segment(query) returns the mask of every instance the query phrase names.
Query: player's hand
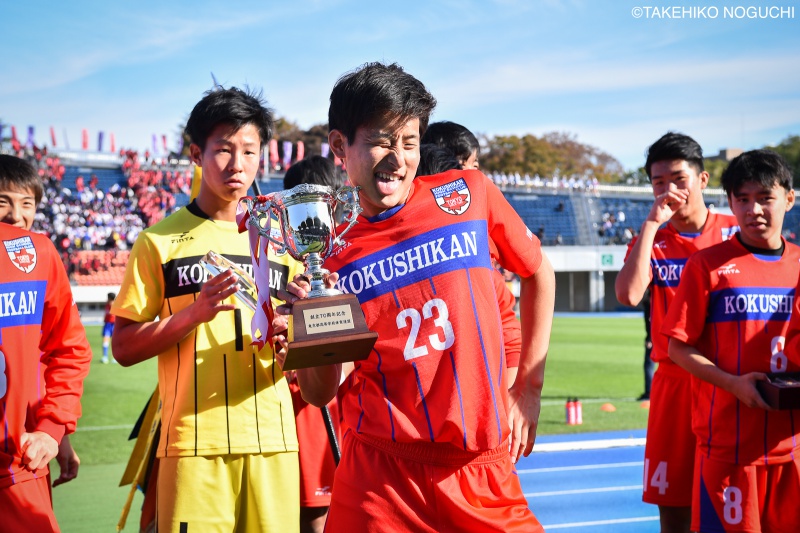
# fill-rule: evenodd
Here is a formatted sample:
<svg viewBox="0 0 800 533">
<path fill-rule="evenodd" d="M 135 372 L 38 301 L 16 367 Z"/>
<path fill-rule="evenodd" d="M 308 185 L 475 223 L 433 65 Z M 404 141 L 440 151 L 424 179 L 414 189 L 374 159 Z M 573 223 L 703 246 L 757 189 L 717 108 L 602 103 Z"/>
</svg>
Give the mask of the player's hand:
<svg viewBox="0 0 800 533">
<path fill-rule="evenodd" d="M 758 408 L 766 410 L 773 410 L 763 399 L 756 387 L 756 382 L 768 380 L 766 374 L 759 372 L 753 372 L 739 376 L 734 376 L 731 381 L 731 385 L 729 391 L 747 406 L 753 408 Z"/>
<path fill-rule="evenodd" d="M 274 349 L 275 358 L 280 367 L 283 367 L 288 351 L 288 343 L 286 335 L 288 328 L 288 319 L 285 315 L 275 314 L 272 322 L 273 330 L 273 335 L 271 339 Z"/>
<path fill-rule="evenodd" d="M 656 197 L 650 212 L 648 215 L 647 220 L 656 222 L 660 225 L 668 221 L 674 214 L 681 207 L 687 202 L 689 194 L 687 190 L 683 189 L 678 189 L 670 187 L 667 192 L 661 194 Z"/>
<path fill-rule="evenodd" d="M 80 463 L 80 458 L 74 450 L 71 445 L 69 438 L 65 434 L 58 448 L 58 452 L 56 459 L 60 468 L 60 474 L 58 478 L 53 481 L 53 487 L 69 482 L 77 477 Z"/>
<path fill-rule="evenodd" d="M 509 390 L 509 413 L 508 418 L 511 436 L 510 449 L 510 457 L 515 464 L 523 455 L 527 456 L 532 452 L 536 436 L 541 405 L 540 392 L 531 390 L 526 391 L 521 387 L 514 385 Z"/>
<path fill-rule="evenodd" d="M 306 298 L 311 290 L 310 280 L 302 274 L 297 274 L 291 282 L 287 284 L 286 291 L 279 292 L 278 297 L 284 301 L 284 304 L 276 308 L 277 313 L 283 315 L 291 314 L 292 305 L 298 300 Z M 338 273 L 332 273 L 325 275 L 324 280 L 326 288 L 334 288 L 338 279 Z"/>
<path fill-rule="evenodd" d="M 58 453 L 58 443 L 52 436 L 42 431 L 35 431 L 31 433 L 23 433 L 20 438 L 20 448 L 22 453 L 21 462 L 26 469 L 33 471 L 45 467 Z"/>
<path fill-rule="evenodd" d="M 227 271 L 210 278 L 203 286 L 196 300 L 192 305 L 192 315 L 195 320 L 200 323 L 205 323 L 211 321 L 220 311 L 230 311 L 236 309 L 236 304 L 223 302 L 235 293 L 237 289 L 236 284 L 238 280 L 233 272 Z"/>
</svg>

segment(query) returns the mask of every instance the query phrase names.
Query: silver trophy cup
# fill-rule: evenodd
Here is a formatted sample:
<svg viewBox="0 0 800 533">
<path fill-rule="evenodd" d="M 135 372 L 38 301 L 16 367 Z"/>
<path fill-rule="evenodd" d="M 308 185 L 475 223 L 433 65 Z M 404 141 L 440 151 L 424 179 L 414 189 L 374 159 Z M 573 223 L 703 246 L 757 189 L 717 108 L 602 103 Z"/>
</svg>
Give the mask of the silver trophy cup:
<svg viewBox="0 0 800 533">
<path fill-rule="evenodd" d="M 293 258 L 304 263 L 306 270 L 304 275 L 309 279 L 311 285 L 310 298 L 340 295 L 341 291 L 326 288 L 324 284 L 324 276 L 329 273 L 322 266 L 326 258 L 331 255 L 335 248 L 344 244 L 342 238 L 357 221 L 357 216 L 362 210 L 359 204 L 358 192 L 359 188 L 344 186 L 335 191 L 325 185 L 301 184 L 291 189 L 274 193 L 258 199 L 243 199 L 249 212 L 251 226 L 257 226 L 262 237 L 267 238 L 280 248 L 278 253 L 288 252 Z M 274 239 L 270 233 L 270 216 L 272 212 L 277 217 L 283 242 Z M 340 233 L 336 234 L 337 220 L 335 214 L 341 206 L 344 214 L 342 222 L 348 224 Z"/>
</svg>

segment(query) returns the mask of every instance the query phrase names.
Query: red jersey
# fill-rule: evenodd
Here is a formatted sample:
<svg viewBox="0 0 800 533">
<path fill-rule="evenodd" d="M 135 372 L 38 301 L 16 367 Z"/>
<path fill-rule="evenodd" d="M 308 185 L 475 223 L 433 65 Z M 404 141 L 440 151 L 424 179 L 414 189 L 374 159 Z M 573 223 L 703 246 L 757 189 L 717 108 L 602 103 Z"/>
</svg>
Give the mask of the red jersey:
<svg viewBox="0 0 800 533">
<path fill-rule="evenodd" d="M 498 189 L 478 171 L 454 170 L 446 173 L 415 178 L 407 203 L 369 219 L 362 217 L 345 238 L 347 244 L 328 259 L 324 267 L 339 273 L 338 290 L 356 294 L 364 310 L 368 327 L 380 335 L 370 357 L 357 365 L 353 375 L 355 383 L 341 401 L 345 428 L 395 442 L 423 441 L 452 444 L 468 451 L 485 451 L 499 446 L 508 437 L 507 398 L 502 328 L 488 241 L 494 241 L 501 265 L 525 278 L 535 274 L 541 262 L 541 246 Z"/>
<path fill-rule="evenodd" d="M 105 308 L 104 320 L 104 324 L 114 324 L 115 322 L 115 315 L 111 313 L 112 303 L 113 302 L 107 302 Z"/>
<path fill-rule="evenodd" d="M 800 247 L 788 243 L 782 256 L 763 256 L 751 254 L 736 238 L 697 253 L 687 263 L 683 271 L 683 278 L 661 332 L 695 347 L 719 368 L 733 375 L 742 375 L 753 372 L 799 371 L 799 360 L 789 360 L 783 349 L 800 269 Z M 800 429 L 800 415 L 794 411 L 769 411 L 745 406 L 734 395 L 693 376 L 692 424 L 701 454 L 715 460 L 743 465 L 776 463 L 790 461 L 797 448 L 797 433 Z"/>
<path fill-rule="evenodd" d="M 727 240 L 740 229 L 734 216 L 717 214 L 709 212 L 707 220 L 700 234 L 685 235 L 680 233 L 669 223 L 657 231 L 651 252 L 651 325 L 653 348 L 650 356 L 654 362 L 669 361 L 668 350 L 668 338 L 660 333 L 668 310 L 679 284 L 684 266 L 688 258 L 697 251 Z M 636 237 L 628 246 L 628 256 L 636 241 Z"/>
<path fill-rule="evenodd" d="M 88 373 L 92 354 L 81 323 L 64 267 L 53 245 L 46 237 L 0 223 L 0 273 L 0 394 L 0 488 L 46 474 L 47 467 L 32 473 L 21 466 L 19 440 L 23 432 L 44 431 L 60 442 L 64 434 L 73 432 L 80 413 L 80 399 L 83 388 L 83 380 Z"/>
</svg>

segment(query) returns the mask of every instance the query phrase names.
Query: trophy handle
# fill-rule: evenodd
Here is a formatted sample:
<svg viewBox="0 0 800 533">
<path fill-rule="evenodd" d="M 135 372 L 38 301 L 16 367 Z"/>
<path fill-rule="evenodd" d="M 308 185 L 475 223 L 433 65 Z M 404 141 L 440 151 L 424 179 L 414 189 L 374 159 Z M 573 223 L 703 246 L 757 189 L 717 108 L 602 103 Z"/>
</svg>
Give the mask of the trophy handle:
<svg viewBox="0 0 800 533">
<path fill-rule="evenodd" d="M 270 235 L 272 213 L 276 205 L 272 200 L 272 194 L 264 196 L 252 197 L 246 197 L 241 200 L 246 205 L 249 216 L 250 226 L 258 228 L 259 235 L 279 247 L 278 254 L 282 254 L 286 252 L 287 248 L 284 242 L 275 239 Z M 266 218 L 266 226 L 261 224 Z"/>
<path fill-rule="evenodd" d="M 357 217 L 363 210 L 360 205 L 358 192 L 362 187 L 343 186 L 335 192 L 336 204 L 340 202 L 344 204 L 344 210 L 345 214 L 343 222 L 348 224 L 346 228 L 334 239 L 334 244 L 338 246 L 342 246 L 346 243 L 342 238 L 353 226 L 357 221 Z M 351 197 L 353 201 L 349 201 Z"/>
</svg>

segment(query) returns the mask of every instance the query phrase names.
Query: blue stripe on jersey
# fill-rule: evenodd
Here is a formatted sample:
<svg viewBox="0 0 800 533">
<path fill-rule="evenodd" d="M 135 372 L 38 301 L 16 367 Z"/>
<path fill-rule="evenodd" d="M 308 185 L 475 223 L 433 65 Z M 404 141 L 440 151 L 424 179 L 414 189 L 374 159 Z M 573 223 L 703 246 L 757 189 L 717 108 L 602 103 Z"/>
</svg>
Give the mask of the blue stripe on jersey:
<svg viewBox="0 0 800 533">
<path fill-rule="evenodd" d="M 717 514 L 716 509 L 703 480 L 702 475 L 699 484 L 699 488 L 700 496 L 699 500 L 700 528 L 701 531 L 726 531 L 719 516 Z"/>
<path fill-rule="evenodd" d="M 339 278 L 336 288 L 346 293 L 356 294 L 361 303 L 413 284 L 445 273 L 472 268 L 492 268 L 489 253 L 487 227 L 485 221 L 476 220 L 457 223 L 437 228 L 382 249 L 343 266 L 338 270 Z"/>
<path fill-rule="evenodd" d="M 28 325 L 41 325 L 47 284 L 47 280 L 36 280 L 34 281 L 25 281 L 4 283 L 0 284 L 0 328 Z"/>
<path fill-rule="evenodd" d="M 775 287 L 759 287 L 755 288 L 743 287 L 735 287 L 712 292 L 709 299 L 709 310 L 706 323 L 736 321 L 788 321 L 792 310 L 795 288 Z"/>
<path fill-rule="evenodd" d="M 478 326 L 477 331 L 479 338 L 485 368 L 487 375 L 487 380 L 490 390 L 492 398 L 498 433 L 498 443 L 502 443 L 502 430 L 494 384 L 491 375 L 485 344 L 483 337 L 481 328 Z M 480 325 L 480 321 L 478 316 L 478 312 L 475 301 L 475 296 L 469 271 L 467 271 L 467 284 L 470 289 L 470 295 L 476 324 Z"/>
<path fill-rule="evenodd" d="M 429 411 L 426 402 L 424 392 L 417 367 L 416 362 L 412 362 L 412 367 L 414 371 L 418 388 L 420 395 L 421 401 L 428 427 L 431 442 L 435 442 Z"/>
<path fill-rule="evenodd" d="M 382 362 L 382 358 L 378 350 L 374 350 L 378 358 L 377 372 L 379 373 L 382 379 L 383 388 L 384 396 L 387 401 L 387 406 L 388 416 L 391 428 L 391 437 L 392 441 L 396 441 L 392 410 L 392 404 L 390 398 L 389 400 L 387 382 L 385 374 L 381 371 Z"/>
<path fill-rule="evenodd" d="M 687 260 L 686 257 L 682 259 L 651 259 L 651 268 L 653 276 L 653 281 L 657 286 L 666 287 L 677 287 L 680 281 L 681 274 Z"/>
<path fill-rule="evenodd" d="M 459 407 L 461 415 L 462 426 L 463 444 L 465 451 L 467 448 L 467 439 L 466 437 L 467 433 L 465 423 L 465 419 L 463 403 L 463 398 L 461 390 L 459 378 L 454 358 L 453 352 L 451 350 L 449 353 L 455 382 L 457 390 L 459 403 Z"/>
<path fill-rule="evenodd" d="M 779 255 L 766 255 L 754 253 L 753 255 L 758 259 L 767 262 L 776 262 L 781 260 L 783 256 Z"/>
</svg>

